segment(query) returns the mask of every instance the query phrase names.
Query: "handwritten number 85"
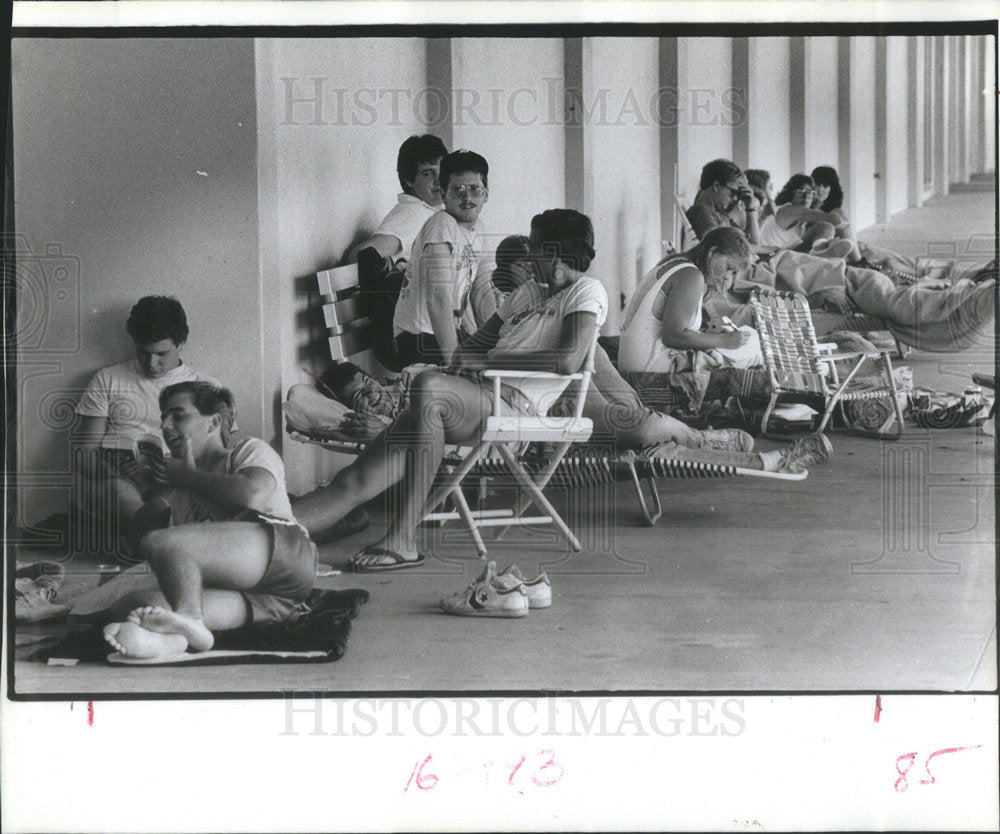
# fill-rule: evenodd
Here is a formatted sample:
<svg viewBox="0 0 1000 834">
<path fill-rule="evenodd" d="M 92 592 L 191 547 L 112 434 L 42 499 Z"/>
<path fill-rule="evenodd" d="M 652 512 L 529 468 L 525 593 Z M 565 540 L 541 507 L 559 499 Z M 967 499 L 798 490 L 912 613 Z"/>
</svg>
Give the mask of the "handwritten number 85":
<svg viewBox="0 0 1000 834">
<path fill-rule="evenodd" d="M 893 785 L 898 794 L 904 792 L 909 786 L 907 775 L 915 763 L 918 755 L 915 751 L 898 756 L 895 765 L 899 777 Z M 931 771 L 929 766 L 932 759 L 937 756 L 948 753 L 953 753 L 982 747 L 981 744 L 968 747 L 957 747 L 940 749 L 929 755 L 924 763 L 924 769 L 928 778 L 919 780 L 919 784 L 927 785 L 934 784 L 936 780 Z M 905 761 L 905 767 L 901 768 L 901 763 Z"/>
</svg>

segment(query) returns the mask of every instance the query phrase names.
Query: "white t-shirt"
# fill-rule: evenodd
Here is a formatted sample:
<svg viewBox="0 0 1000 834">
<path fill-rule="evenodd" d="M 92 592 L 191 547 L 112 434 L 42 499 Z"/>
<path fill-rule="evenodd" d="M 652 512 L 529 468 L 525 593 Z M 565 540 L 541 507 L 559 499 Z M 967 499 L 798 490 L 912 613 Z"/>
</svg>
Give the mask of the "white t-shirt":
<svg viewBox="0 0 1000 834">
<path fill-rule="evenodd" d="M 498 315 L 503 321 L 495 351 L 502 353 L 522 353 L 556 350 L 561 339 L 564 319 L 572 313 L 590 312 L 595 314 L 598 328 L 604 324 L 607 315 L 608 303 L 606 291 L 599 280 L 584 275 L 571 285 L 550 296 L 542 285 L 534 281 L 527 282 L 508 295 L 498 311 Z M 553 386 L 552 380 L 527 380 L 511 380 L 508 384 L 518 389 L 532 404 L 536 413 L 544 415 L 569 383 Z"/>
<path fill-rule="evenodd" d="M 387 214 L 373 234 L 393 236 L 400 242 L 401 250 L 393 259 L 395 263 L 409 260 L 414 240 L 426 222 L 437 210 L 416 196 L 400 192 L 397 204 Z"/>
<path fill-rule="evenodd" d="M 405 332 L 415 334 L 434 333 L 427 307 L 428 287 L 424 286 L 421 270 L 425 247 L 434 244 L 446 244 L 451 254 L 452 294 L 452 308 L 456 322 L 456 329 L 472 333 L 478 330 L 469 300 L 469 293 L 474 279 L 480 269 L 490 269 L 493 261 L 481 252 L 484 229 L 481 221 L 477 220 L 474 229 L 467 229 L 445 210 L 436 212 L 428 219 L 415 238 L 406 270 L 406 277 L 396 305 L 393 324 L 395 336 Z"/>
<path fill-rule="evenodd" d="M 280 456 L 263 440 L 253 437 L 247 437 L 235 445 L 210 471 L 217 474 L 233 475 L 250 468 L 260 468 L 269 472 L 277 483 L 265 506 L 257 508 L 262 514 L 296 524 L 291 508 L 286 486 L 284 467 Z M 195 492 L 185 489 L 173 489 L 167 494 L 172 511 L 172 524 L 183 524 L 207 521 L 226 521 L 238 517 L 241 513 L 222 508 Z"/>
<path fill-rule="evenodd" d="M 164 388 L 177 383 L 189 381 L 205 381 L 218 386 L 217 380 L 193 370 L 183 363 L 157 379 L 147 377 L 141 372 L 137 358 L 100 369 L 89 382 L 75 409 L 75 413 L 87 417 L 102 417 L 107 419 L 106 433 L 101 443 L 102 448 L 132 449 L 137 438 L 146 433 L 160 436 L 160 418 L 159 395 Z"/>
</svg>

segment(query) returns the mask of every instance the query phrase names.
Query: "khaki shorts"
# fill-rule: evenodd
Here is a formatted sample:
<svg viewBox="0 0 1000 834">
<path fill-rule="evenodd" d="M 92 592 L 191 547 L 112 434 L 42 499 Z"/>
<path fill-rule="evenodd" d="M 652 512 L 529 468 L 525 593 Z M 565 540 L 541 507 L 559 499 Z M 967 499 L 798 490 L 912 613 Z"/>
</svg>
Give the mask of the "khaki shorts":
<svg viewBox="0 0 1000 834">
<path fill-rule="evenodd" d="M 252 622 L 279 621 L 287 620 L 306 610 L 305 602 L 313 588 L 317 569 L 317 549 L 304 530 L 297 523 L 252 512 L 244 518 L 264 525 L 271 531 L 272 551 L 268 566 L 260 582 L 250 590 L 243 593 L 251 612 Z"/>
</svg>

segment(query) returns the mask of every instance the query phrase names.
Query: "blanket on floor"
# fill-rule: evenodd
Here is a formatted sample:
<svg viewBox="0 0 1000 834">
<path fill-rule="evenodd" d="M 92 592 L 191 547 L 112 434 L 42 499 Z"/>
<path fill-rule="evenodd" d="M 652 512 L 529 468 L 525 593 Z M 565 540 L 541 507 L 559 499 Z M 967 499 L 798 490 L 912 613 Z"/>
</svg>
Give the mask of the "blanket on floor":
<svg viewBox="0 0 1000 834">
<path fill-rule="evenodd" d="M 240 628 L 216 632 L 214 650 L 198 654 L 193 653 L 143 661 L 124 659 L 111 651 L 102 634 L 103 624 L 92 625 L 81 631 L 72 631 L 53 646 L 41 649 L 30 656 L 31 660 L 45 662 L 54 659 L 68 658 L 86 662 L 96 662 L 115 657 L 116 661 L 140 665 L 216 665 L 220 664 L 333 662 L 341 658 L 346 651 L 352 621 L 369 598 L 369 593 L 363 589 L 329 590 L 314 589 L 307 601 L 308 610 L 295 619 L 283 622 L 268 622 L 244 625 Z"/>
</svg>

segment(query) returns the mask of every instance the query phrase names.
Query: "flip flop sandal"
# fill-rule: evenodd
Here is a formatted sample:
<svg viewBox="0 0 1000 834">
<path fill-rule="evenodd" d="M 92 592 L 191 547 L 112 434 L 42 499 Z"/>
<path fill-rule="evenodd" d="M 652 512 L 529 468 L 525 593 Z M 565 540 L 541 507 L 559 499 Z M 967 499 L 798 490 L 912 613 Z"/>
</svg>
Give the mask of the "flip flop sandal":
<svg viewBox="0 0 1000 834">
<path fill-rule="evenodd" d="M 418 566 L 426 560 L 425 555 L 419 554 L 415 560 L 406 560 L 397 552 L 381 547 L 368 547 L 348 560 L 347 566 L 348 572 L 383 572 L 404 569 Z M 388 564 L 361 564 L 360 560 L 367 557 L 385 557 L 392 561 Z"/>
</svg>

